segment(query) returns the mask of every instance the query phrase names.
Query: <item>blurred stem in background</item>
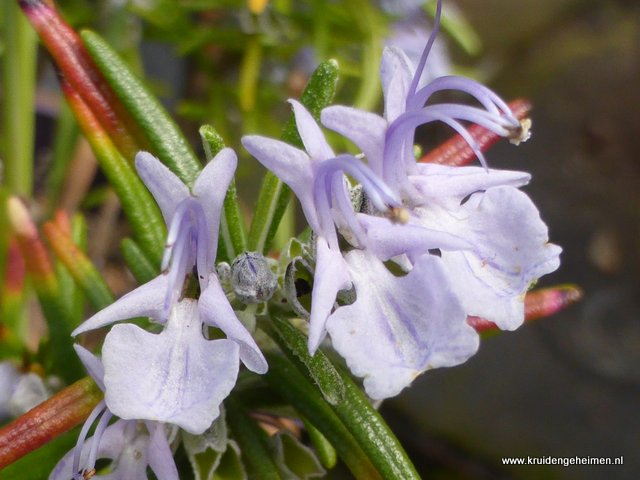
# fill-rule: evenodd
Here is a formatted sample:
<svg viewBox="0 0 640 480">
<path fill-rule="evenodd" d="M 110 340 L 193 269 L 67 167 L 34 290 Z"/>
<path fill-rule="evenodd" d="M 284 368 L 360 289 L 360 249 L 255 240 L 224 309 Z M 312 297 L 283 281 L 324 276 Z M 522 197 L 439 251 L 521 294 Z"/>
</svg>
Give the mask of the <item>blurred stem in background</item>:
<svg viewBox="0 0 640 480">
<path fill-rule="evenodd" d="M 7 192 L 25 197 L 31 197 L 33 190 L 34 128 L 34 101 L 35 93 L 37 36 L 24 17 L 16 2 L 5 1 L 0 5 L 2 60 L 2 116 L 0 162 L 0 182 L 2 190 L 0 194 L 0 225 L 4 225 L 6 197 Z M 5 291 L 4 285 L 9 241 L 7 229 L 3 228 L 0 231 L 0 299 L 4 299 Z"/>
<path fill-rule="evenodd" d="M 4 56 L 2 81 L 3 101 L 3 159 L 4 163 L 3 182 L 11 193 L 27 197 L 31 197 L 33 185 L 34 117 L 34 104 L 37 37 L 32 27 L 29 25 L 16 2 L 4 1 L 2 7 Z"/>
</svg>

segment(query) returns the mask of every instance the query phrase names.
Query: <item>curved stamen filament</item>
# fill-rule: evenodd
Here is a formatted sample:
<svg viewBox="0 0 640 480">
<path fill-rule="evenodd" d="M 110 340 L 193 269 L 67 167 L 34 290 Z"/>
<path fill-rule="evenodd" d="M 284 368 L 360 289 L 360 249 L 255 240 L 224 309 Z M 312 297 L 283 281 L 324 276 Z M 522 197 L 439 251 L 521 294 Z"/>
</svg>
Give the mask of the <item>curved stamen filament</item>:
<svg viewBox="0 0 640 480">
<path fill-rule="evenodd" d="M 406 171 L 399 171 L 398 164 L 402 165 L 406 168 L 410 168 L 415 161 L 414 155 L 406 155 L 408 146 L 412 146 L 415 129 L 421 125 L 436 121 L 440 121 L 448 125 L 461 135 L 473 150 L 483 166 L 487 168 L 486 162 L 479 146 L 460 121 L 465 121 L 478 124 L 500 136 L 511 137 L 513 127 L 509 119 L 476 107 L 464 105 L 450 104 L 439 104 L 426 107 L 420 110 L 407 112 L 398 117 L 389 127 L 386 136 L 383 170 L 385 180 L 393 182 L 397 182 L 405 176 Z M 397 152 L 404 150 L 404 158 L 400 160 L 396 158 Z"/>
<path fill-rule="evenodd" d="M 468 94 L 481 103 L 488 112 L 497 115 L 501 115 L 508 120 L 512 128 L 518 128 L 520 123 L 511 110 L 507 103 L 491 90 L 487 87 L 473 80 L 458 76 L 444 76 L 434 80 L 417 92 L 412 100 L 412 109 L 417 109 L 423 107 L 432 95 L 438 91 L 449 90 L 457 90 Z"/>
<path fill-rule="evenodd" d="M 82 479 L 82 476 L 78 477 L 78 473 L 80 472 L 80 465 L 81 455 L 87 435 L 91 427 L 96 420 L 106 409 L 106 404 L 104 400 L 101 400 L 92 411 L 83 425 L 77 440 L 73 455 L 72 469 L 74 480 L 77 478 Z M 94 432 L 94 436 L 91 439 L 92 444 L 101 440 Z"/>
<path fill-rule="evenodd" d="M 111 412 L 107 409 L 99 420 L 95 430 L 93 438 L 94 438 L 93 442 L 92 442 L 87 463 L 88 467 L 87 470 L 92 470 L 95 466 L 96 462 L 101 439 L 107 427 L 109 422 L 113 416 Z"/>
<path fill-rule="evenodd" d="M 430 34 L 428 41 L 422 54 L 408 92 L 405 106 L 408 110 L 412 103 L 416 90 L 425 68 L 426 62 L 432 47 L 438 34 L 440 25 L 442 5 L 441 4 L 441 0 L 438 0 L 434 20 L 434 25 Z"/>
</svg>

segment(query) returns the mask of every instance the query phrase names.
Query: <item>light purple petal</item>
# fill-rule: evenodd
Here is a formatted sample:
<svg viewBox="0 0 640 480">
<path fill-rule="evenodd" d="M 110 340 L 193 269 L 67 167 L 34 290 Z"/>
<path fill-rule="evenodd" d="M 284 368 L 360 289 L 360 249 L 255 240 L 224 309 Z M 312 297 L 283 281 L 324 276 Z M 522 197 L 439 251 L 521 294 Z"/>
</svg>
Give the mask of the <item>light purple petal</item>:
<svg viewBox="0 0 640 480">
<path fill-rule="evenodd" d="M 106 403 L 113 414 L 125 419 L 142 419 L 173 423 L 193 434 L 199 434 L 205 431 L 218 416 L 220 404 L 229 393 L 235 384 L 239 366 L 238 344 L 229 340 L 206 341 L 203 335 L 196 302 L 192 300 L 183 300 L 175 306 L 164 330 L 158 335 L 151 334 L 132 324 L 119 324 L 112 328 L 105 340 L 103 347 L 103 363 L 105 367 Z"/>
<path fill-rule="evenodd" d="M 366 233 L 367 245 L 367 250 L 374 254 L 379 258 L 385 261 L 399 255 L 405 254 L 412 258 L 416 258 L 431 249 L 452 250 L 465 250 L 473 247 L 465 238 L 444 231 L 440 231 L 411 223 L 406 224 L 392 223 L 389 219 L 362 214 L 357 214 L 358 222 Z"/>
<path fill-rule="evenodd" d="M 385 119 L 390 122 L 406 111 L 406 102 L 409 89 L 413 76 L 414 68 L 406 55 L 398 48 L 386 47 L 383 52 L 380 69 L 380 74 L 384 96 L 385 104 Z"/>
<path fill-rule="evenodd" d="M 0 363 L 0 420 L 2 420 L 10 415 L 9 412 L 9 402 L 14 391 L 15 386 L 21 376 L 16 367 L 11 361 L 4 361 Z"/>
<path fill-rule="evenodd" d="M 104 367 L 98 357 L 91 353 L 91 352 L 80 345 L 74 344 L 73 346 L 82 363 L 87 371 L 102 391 L 105 391 L 104 380 Z"/>
<path fill-rule="evenodd" d="M 384 149 L 385 135 L 387 128 L 387 122 L 381 117 L 372 113 L 345 106 L 330 106 L 321 111 L 321 120 L 323 125 L 339 133 L 355 143 L 362 151 L 366 157 L 370 167 L 377 176 L 383 176 L 382 166 Z"/>
<path fill-rule="evenodd" d="M 327 326 L 334 347 L 345 359 L 352 373 L 363 378 L 366 392 L 372 399 L 382 399 L 394 396 L 411 383 L 415 377 L 427 369 L 456 365 L 465 361 L 477 351 L 479 342 L 477 333 L 466 323 L 466 314 L 460 305 L 437 258 L 427 255 L 421 257 L 409 274 L 403 277 L 396 277 L 387 270 L 382 262 L 366 252 L 355 250 L 348 253 L 345 257 L 356 288 L 357 300 L 351 305 L 339 307 L 328 319 Z"/>
<path fill-rule="evenodd" d="M 149 465 L 156 476 L 158 480 L 179 480 L 179 475 L 173 458 L 173 454 L 167 439 L 163 425 L 155 422 L 146 422 L 147 427 L 150 432 L 150 437 L 148 447 L 147 456 Z"/>
<path fill-rule="evenodd" d="M 135 422 L 123 422 L 125 425 L 125 443 L 120 453 L 117 457 L 113 457 L 115 462 L 113 466 L 113 470 L 108 474 L 100 476 L 94 477 L 103 480 L 120 480 L 124 479 L 139 480 L 148 480 L 147 472 L 149 437 L 146 432 L 139 431 Z M 105 432 L 101 442 L 101 449 L 109 448 L 110 439 Z"/>
<path fill-rule="evenodd" d="M 495 322 L 500 328 L 513 329 L 523 323 L 522 303 L 524 295 L 533 281 L 558 268 L 561 248 L 548 242 L 548 231 L 535 206 L 525 193 L 511 187 L 489 188 L 485 193 L 474 194 L 460 209 L 457 225 L 452 224 L 459 234 L 465 236 L 474 246 L 473 251 L 443 253 L 442 259 L 468 314 L 481 316 Z"/>
<path fill-rule="evenodd" d="M 139 442 L 131 443 L 132 438 L 126 438 L 131 435 L 130 427 L 136 428 L 135 422 L 128 422 L 120 420 L 106 428 L 100 440 L 97 458 L 115 460 L 117 469 L 109 474 L 93 476 L 96 480 L 114 479 L 147 480 L 146 471 L 146 434 L 140 432 Z M 72 478 L 73 458 L 75 449 L 72 449 L 58 462 L 49 476 L 49 480 L 68 480 Z M 80 460 L 80 468 L 85 468 L 88 458 L 92 437 L 83 444 Z M 137 457 L 132 466 L 131 457 Z"/>
<path fill-rule="evenodd" d="M 147 152 L 141 151 L 136 155 L 135 164 L 139 175 L 147 187 L 154 197 L 162 212 L 166 224 L 169 225 L 176 207 L 181 201 L 190 195 L 188 187 L 182 181 L 154 156 Z"/>
<path fill-rule="evenodd" d="M 328 144 L 320 128 L 315 120 L 302 104 L 295 100 L 288 100 L 293 107 L 297 128 L 306 150 L 312 161 L 320 161 L 331 158 L 335 156 L 332 150 Z"/>
<path fill-rule="evenodd" d="M 94 315 L 80 325 L 72 332 L 72 336 L 76 336 L 82 333 L 102 327 L 118 321 L 139 317 L 151 317 L 160 320 L 162 315 L 165 297 L 168 286 L 168 282 L 167 275 L 162 274 L 148 282 L 140 286 L 122 297 L 112 304 Z"/>
<path fill-rule="evenodd" d="M 266 373 L 268 366 L 262 353 L 251 335 L 236 316 L 222 288 L 216 275 L 211 274 L 207 288 L 202 293 L 198 302 L 198 306 L 202 321 L 206 324 L 219 328 L 232 340 L 239 345 L 240 360 L 251 370 L 260 374 Z"/>
<path fill-rule="evenodd" d="M 311 161 L 308 155 L 304 152 L 283 142 L 265 137 L 250 135 L 242 137 L 242 144 L 264 167 L 271 171 L 293 190 L 300 202 L 306 218 L 315 231 L 319 226 L 312 189 L 314 176 Z"/>
<path fill-rule="evenodd" d="M 328 317 L 335 303 L 338 291 L 348 289 L 351 285 L 351 280 L 348 274 L 346 264 L 339 250 L 330 249 L 326 240 L 319 236 L 316 242 L 316 265 L 314 279 L 308 343 L 309 353 L 313 355 L 325 336 L 325 325 Z"/>
<path fill-rule="evenodd" d="M 211 270 L 214 265 L 216 251 L 221 211 L 227 190 L 235 172 L 237 164 L 237 158 L 235 152 L 229 148 L 225 148 L 218 153 L 205 167 L 196 180 L 193 189 L 193 194 L 197 197 L 203 208 L 207 223 L 207 235 L 209 239 L 207 264 Z"/>
<path fill-rule="evenodd" d="M 519 187 L 527 184 L 531 180 L 531 175 L 525 172 L 502 170 L 486 170 L 481 167 L 455 167 L 433 164 L 418 163 L 416 167 L 420 175 L 413 175 L 408 178 L 422 197 L 422 204 L 431 204 L 435 202 L 442 204 L 451 201 L 459 204 L 462 199 L 468 195 L 475 192 L 498 186 L 508 186 Z"/>
</svg>

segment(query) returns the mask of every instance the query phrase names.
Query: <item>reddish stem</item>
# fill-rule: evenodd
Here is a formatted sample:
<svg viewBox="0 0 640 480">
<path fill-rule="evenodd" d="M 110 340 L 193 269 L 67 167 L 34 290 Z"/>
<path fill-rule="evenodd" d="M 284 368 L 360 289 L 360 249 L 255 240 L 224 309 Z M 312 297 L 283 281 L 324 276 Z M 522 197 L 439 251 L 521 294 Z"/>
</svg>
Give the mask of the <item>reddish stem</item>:
<svg viewBox="0 0 640 480">
<path fill-rule="evenodd" d="M 0 469 L 12 463 L 83 422 L 102 398 L 102 393 L 91 378 L 87 377 L 76 382 L 42 403 L 4 427 L 0 429 Z"/>
<path fill-rule="evenodd" d="M 133 157 L 140 147 L 135 138 L 136 129 L 128 114 L 90 57 L 79 36 L 64 20 L 56 10 L 49 5 L 39 0 L 19 0 L 20 6 L 54 60 L 63 77 L 81 96 L 125 157 Z"/>
</svg>

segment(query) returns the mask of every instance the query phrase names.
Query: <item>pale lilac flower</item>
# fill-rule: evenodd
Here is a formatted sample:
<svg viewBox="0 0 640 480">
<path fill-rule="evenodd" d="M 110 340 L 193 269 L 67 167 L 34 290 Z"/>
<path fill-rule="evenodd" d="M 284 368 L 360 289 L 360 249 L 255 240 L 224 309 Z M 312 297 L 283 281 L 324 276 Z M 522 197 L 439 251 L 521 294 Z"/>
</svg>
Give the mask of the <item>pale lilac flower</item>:
<svg viewBox="0 0 640 480">
<path fill-rule="evenodd" d="M 552 272 L 558 267 L 560 248 L 548 243 L 548 232 L 536 208 L 526 195 L 516 188 L 529 182 L 530 177 L 527 173 L 489 170 L 477 145 L 460 121 L 479 124 L 499 135 L 518 141 L 528 139 L 528 125 L 519 122 L 504 101 L 487 88 L 471 80 L 452 76 L 438 78 L 423 87 L 418 87 L 429 51 L 435 39 L 437 27 L 432 33 L 416 70 L 402 51 L 394 49 L 385 50 L 380 68 L 385 100 L 384 117 L 349 107 L 337 106 L 324 109 L 321 118 L 324 125 L 346 136 L 362 149 L 371 167 L 403 201 L 403 205 L 409 210 L 408 226 L 422 227 L 451 234 L 467 241 L 470 246 L 454 251 L 445 244 L 439 253 L 448 277 L 468 315 L 476 315 L 489 319 L 505 330 L 517 328 L 524 320 L 523 298 L 529 286 L 542 275 Z M 417 163 L 413 151 L 414 131 L 419 125 L 439 120 L 450 126 L 465 138 L 485 167 L 451 167 Z M 427 104 L 433 94 L 441 90 L 457 90 L 470 94 L 482 107 L 451 104 Z M 401 228 L 378 222 L 368 224 L 367 235 L 386 244 L 401 234 Z M 415 264 L 420 254 L 426 254 L 435 247 L 413 243 L 404 251 Z M 440 12 L 440 4 L 436 17 L 436 27 Z M 404 253 L 398 248 L 395 254 Z"/>
<path fill-rule="evenodd" d="M 150 421 L 140 422 L 136 420 L 118 420 L 109 426 L 113 414 L 107 408 L 103 399 L 92 411 L 81 430 L 76 446 L 61 459 L 50 474 L 49 480 L 84 480 L 86 474 L 93 473 L 98 459 L 110 459 L 109 473 L 102 475 L 95 475 L 90 478 L 106 480 L 148 480 L 147 467 L 150 467 L 158 480 L 178 480 L 179 476 L 167 437 L 166 427 L 161 423 Z M 89 373 L 103 391 L 105 390 L 103 367 L 99 359 L 82 347 L 75 345 L 76 351 Z M 87 439 L 88 431 L 95 422 L 96 426 L 93 436 Z"/>
<path fill-rule="evenodd" d="M 451 293 L 439 258 L 425 258 L 416 264 L 410 274 L 404 277 L 396 277 L 387 270 L 383 262 L 397 254 L 405 254 L 412 245 L 458 249 L 469 245 L 460 238 L 419 227 L 394 225 L 403 230 L 394 240 L 369 234 L 379 224 L 382 230 L 395 227 L 390 219 L 354 213 L 345 184 L 344 171 L 359 180 L 376 209 L 398 220 L 397 199 L 381 181 L 362 163 L 354 157 L 346 155 L 335 156 L 312 117 L 300 104 L 292 101 L 296 121 L 306 152 L 272 139 L 254 136 L 243 137 L 243 144 L 257 159 L 289 185 L 299 198 L 305 215 L 316 236 L 315 247 L 316 260 L 309 331 L 309 351 L 314 354 L 327 330 L 330 334 L 334 348 L 343 356 L 354 373 L 365 378 L 365 388 L 370 396 L 378 399 L 395 395 L 425 369 L 461 363 L 475 353 L 478 347 L 478 336 L 466 323 L 466 316 L 456 297 Z M 351 305 L 334 308 L 337 292 L 355 286 L 356 301 Z M 343 255 L 338 244 L 336 225 L 354 249 Z"/>
<path fill-rule="evenodd" d="M 373 195 L 372 200 L 380 210 L 387 210 L 389 205 L 398 203 L 385 186 L 369 173 L 367 167 L 354 157 L 347 155 L 336 157 L 316 123 L 306 109 L 298 101 L 291 100 L 299 133 L 306 148 L 306 152 L 280 141 L 260 136 L 245 136 L 242 140 L 244 147 L 256 158 L 291 188 L 298 198 L 308 222 L 315 233 L 316 263 L 310 323 L 309 346 L 311 352 L 315 351 L 324 336 L 324 325 L 334 305 L 338 291 L 350 288 L 351 284 L 347 266 L 339 248 L 338 237 L 334 224 L 335 208 L 343 221 L 350 226 L 356 237 L 361 228 L 355 223 L 344 174 L 345 170 L 360 180 Z"/>
<path fill-rule="evenodd" d="M 139 173 L 156 199 L 169 226 L 169 238 L 164 263 L 169 268 L 156 278 L 134 290 L 86 321 L 74 331 L 75 335 L 123 320 L 147 316 L 164 327 L 158 335 L 128 323 L 115 325 L 107 335 L 102 350 L 105 373 L 105 401 L 111 412 L 123 419 L 143 419 L 172 423 L 192 433 L 203 433 L 219 415 L 219 406 L 235 385 L 240 360 L 255 373 L 265 373 L 268 365 L 254 340 L 235 315 L 214 271 L 220 214 L 226 190 L 235 170 L 236 157 L 232 150 L 224 149 L 208 164 L 195 182 L 192 195 L 184 184 L 153 156 L 143 153 L 137 156 L 136 163 Z M 195 266 L 202 293 L 198 300 L 186 298 L 179 300 L 185 277 Z M 209 326 L 218 328 L 228 335 L 226 339 L 208 340 L 206 333 Z"/>
<path fill-rule="evenodd" d="M 48 398 L 52 392 L 45 383 L 44 379 L 37 374 L 29 372 L 25 373 L 18 370 L 18 369 L 11 361 L 4 361 L 0 363 L 0 421 L 9 418 L 21 415 L 42 402 Z"/>
</svg>

